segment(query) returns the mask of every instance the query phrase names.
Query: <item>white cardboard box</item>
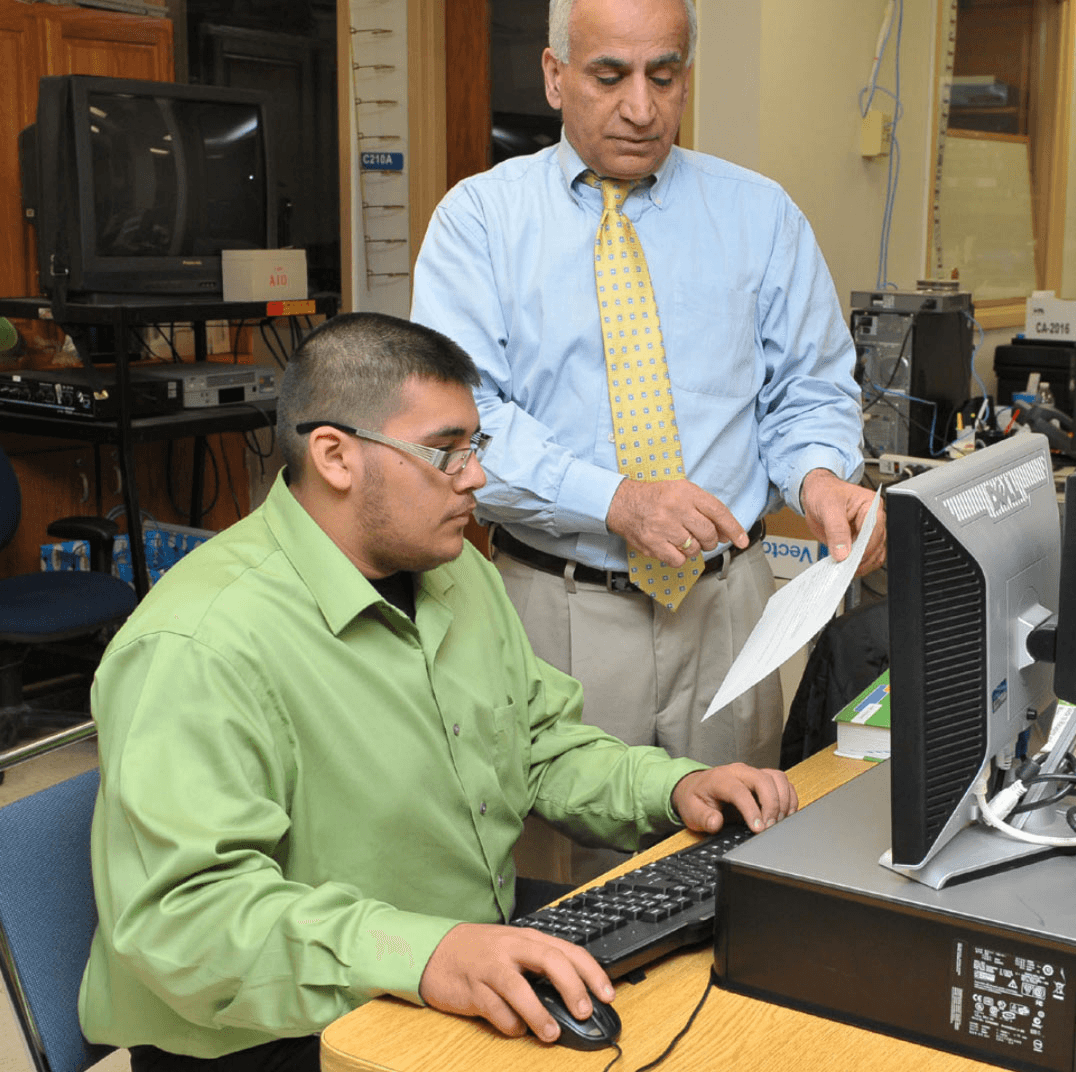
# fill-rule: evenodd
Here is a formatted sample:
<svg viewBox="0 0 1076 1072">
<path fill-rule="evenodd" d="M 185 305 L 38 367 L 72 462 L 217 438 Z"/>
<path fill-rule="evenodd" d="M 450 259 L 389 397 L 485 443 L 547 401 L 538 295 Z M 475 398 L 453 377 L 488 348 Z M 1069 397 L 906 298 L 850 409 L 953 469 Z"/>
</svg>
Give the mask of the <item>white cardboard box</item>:
<svg viewBox="0 0 1076 1072">
<path fill-rule="evenodd" d="M 815 563 L 819 558 L 828 556 L 828 548 L 817 540 L 767 533 L 763 541 L 763 549 L 771 568 L 773 574 L 776 579 L 792 579 Z"/>
<path fill-rule="evenodd" d="M 1053 291 L 1036 291 L 1026 300 L 1025 337 L 1032 339 L 1076 340 L 1076 301 L 1058 299 Z"/>
<path fill-rule="evenodd" d="M 269 301 L 289 299 L 304 299 L 308 298 L 306 252 L 302 249 L 277 249 L 273 250 L 222 250 L 222 265 L 223 301 Z"/>
</svg>

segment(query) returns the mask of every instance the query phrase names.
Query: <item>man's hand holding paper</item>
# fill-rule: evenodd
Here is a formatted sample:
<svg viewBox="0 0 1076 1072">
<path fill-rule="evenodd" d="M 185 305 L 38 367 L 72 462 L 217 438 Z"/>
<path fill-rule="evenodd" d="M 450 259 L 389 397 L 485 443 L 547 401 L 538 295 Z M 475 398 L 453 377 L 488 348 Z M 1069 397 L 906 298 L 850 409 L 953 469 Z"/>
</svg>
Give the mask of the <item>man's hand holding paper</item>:
<svg viewBox="0 0 1076 1072">
<path fill-rule="evenodd" d="M 770 598 L 762 617 L 749 637 L 703 717 L 708 718 L 779 667 L 814 636 L 832 616 L 870 548 L 872 561 L 876 555 L 884 560 L 884 539 L 873 539 L 880 508 L 880 488 L 870 500 L 850 551 L 840 562 L 834 553 L 822 559 L 790 581 Z M 812 527 L 821 525 L 820 515 L 816 515 Z"/>
</svg>

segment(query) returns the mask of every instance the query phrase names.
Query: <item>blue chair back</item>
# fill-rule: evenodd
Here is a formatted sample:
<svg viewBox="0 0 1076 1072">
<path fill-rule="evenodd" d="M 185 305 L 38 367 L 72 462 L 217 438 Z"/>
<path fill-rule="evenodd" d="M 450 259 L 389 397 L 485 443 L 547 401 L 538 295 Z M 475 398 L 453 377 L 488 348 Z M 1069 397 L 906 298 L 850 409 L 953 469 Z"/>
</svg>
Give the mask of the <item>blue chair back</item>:
<svg viewBox="0 0 1076 1072">
<path fill-rule="evenodd" d="M 14 536 L 19 524 L 21 512 L 21 498 L 18 480 L 10 461 L 2 447 L 0 447 L 0 549 L 6 546 Z"/>
<path fill-rule="evenodd" d="M 90 865 L 90 828 L 99 775 L 96 768 L 0 808 L 0 963 L 37 1068 L 43 1072 L 82 1072 L 108 1052 L 84 1041 L 77 1014 L 77 995 L 97 920 Z"/>
</svg>

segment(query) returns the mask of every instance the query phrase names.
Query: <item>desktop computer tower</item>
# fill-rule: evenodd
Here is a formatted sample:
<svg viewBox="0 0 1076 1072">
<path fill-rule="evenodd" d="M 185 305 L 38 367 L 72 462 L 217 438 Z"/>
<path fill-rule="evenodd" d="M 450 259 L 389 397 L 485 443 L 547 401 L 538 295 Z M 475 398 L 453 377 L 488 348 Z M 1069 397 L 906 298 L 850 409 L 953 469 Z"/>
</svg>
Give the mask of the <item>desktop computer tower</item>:
<svg viewBox="0 0 1076 1072">
<path fill-rule="evenodd" d="M 887 762 L 855 778 L 770 829 L 729 851 L 722 860 L 715 924 L 715 981 L 723 988 L 1008 1068 L 1070 1072 L 1076 1067 L 1076 912 L 1073 907 L 1076 860 L 1069 854 L 1048 855 L 1009 869 L 956 881 L 936 891 L 878 863 L 890 842 L 890 768 Z"/>
<path fill-rule="evenodd" d="M 955 437 L 955 415 L 969 397 L 973 333 L 971 296 L 967 293 L 925 284 L 915 291 L 856 291 L 852 293 L 851 330 L 857 353 L 856 377 L 862 388 L 865 450 L 869 457 L 879 457 L 885 453 L 924 457 L 935 456 Z"/>
</svg>

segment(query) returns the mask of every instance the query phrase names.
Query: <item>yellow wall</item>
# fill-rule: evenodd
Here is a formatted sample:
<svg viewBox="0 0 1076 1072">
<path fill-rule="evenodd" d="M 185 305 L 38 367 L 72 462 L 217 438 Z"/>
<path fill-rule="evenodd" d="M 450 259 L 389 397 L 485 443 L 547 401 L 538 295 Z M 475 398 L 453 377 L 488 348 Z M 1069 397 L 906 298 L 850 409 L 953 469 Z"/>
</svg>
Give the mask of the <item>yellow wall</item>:
<svg viewBox="0 0 1076 1072">
<path fill-rule="evenodd" d="M 842 305 L 848 310 L 851 290 L 875 288 L 888 165 L 888 157 L 865 159 L 859 153 L 861 120 L 857 94 L 867 81 L 886 0 L 810 0 L 810 4 L 780 0 L 697 0 L 700 28 L 695 97 L 695 147 L 752 168 L 780 182 L 808 217 L 831 269 Z M 901 55 L 903 113 L 897 132 L 901 147 L 901 168 L 889 248 L 888 279 L 901 288 L 912 288 L 924 272 L 925 256 L 935 0 L 905 0 Z M 894 29 L 878 83 L 893 90 Z M 874 104 L 891 113 L 892 101 L 878 93 Z"/>
</svg>

